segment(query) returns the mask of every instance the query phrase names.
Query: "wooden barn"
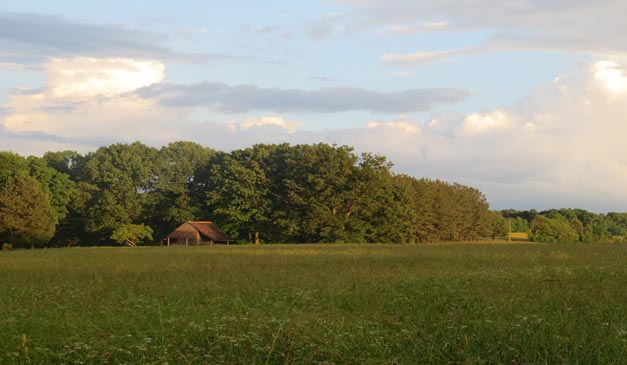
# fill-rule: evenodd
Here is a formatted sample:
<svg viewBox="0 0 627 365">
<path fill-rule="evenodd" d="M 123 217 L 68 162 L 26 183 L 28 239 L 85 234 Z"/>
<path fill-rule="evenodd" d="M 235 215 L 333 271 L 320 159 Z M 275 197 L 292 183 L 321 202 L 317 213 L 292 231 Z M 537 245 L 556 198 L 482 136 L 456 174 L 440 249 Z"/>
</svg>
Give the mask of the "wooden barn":
<svg viewBox="0 0 627 365">
<path fill-rule="evenodd" d="M 210 221 L 188 221 L 175 229 L 175 230 L 168 235 L 164 239 L 168 246 L 173 245 L 183 245 L 187 246 L 192 245 L 205 245 L 217 243 L 218 244 L 230 244 L 233 240 L 230 236 L 223 231 L 214 223 Z"/>
</svg>

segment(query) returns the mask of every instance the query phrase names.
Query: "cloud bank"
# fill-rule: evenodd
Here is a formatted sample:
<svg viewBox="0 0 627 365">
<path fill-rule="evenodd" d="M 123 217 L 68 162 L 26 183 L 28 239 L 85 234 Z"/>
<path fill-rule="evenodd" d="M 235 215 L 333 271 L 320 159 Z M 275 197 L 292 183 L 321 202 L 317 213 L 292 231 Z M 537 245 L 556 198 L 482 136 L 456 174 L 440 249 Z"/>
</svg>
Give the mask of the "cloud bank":
<svg viewBox="0 0 627 365">
<path fill-rule="evenodd" d="M 85 56 L 99 58 L 107 57 L 154 59 L 194 62 L 204 62 L 230 59 L 227 55 L 215 54 L 193 54 L 176 52 L 164 42 L 165 36 L 158 34 L 132 29 L 118 25 L 104 25 L 90 24 L 73 21 L 60 16 L 45 15 L 26 13 L 12 13 L 0 11 L 0 65 L 19 67 L 29 67 L 36 68 L 52 57 L 63 57 Z"/>
<path fill-rule="evenodd" d="M 136 94 L 144 98 L 157 100 L 164 105 L 174 107 L 204 107 L 230 113 L 253 111 L 333 113 L 358 110 L 379 113 L 405 113 L 429 110 L 437 106 L 462 100 L 470 94 L 466 91 L 446 88 L 424 89 L 413 89 L 387 93 L 352 87 L 331 87 L 314 90 L 305 90 L 270 88 L 263 88 L 253 85 L 240 85 L 232 86 L 218 82 L 203 82 L 184 85 L 166 84 L 158 84 L 137 90 Z"/>
<path fill-rule="evenodd" d="M 476 34 L 485 41 L 459 49 L 430 50 L 418 49 L 402 54 L 385 54 L 380 57 L 387 64 L 405 67 L 418 67 L 428 63 L 444 61 L 453 56 L 492 52 L 525 51 L 543 51 L 590 55 L 597 57 L 624 55 L 627 48 L 627 25 L 622 14 L 627 13 L 627 2 L 611 0 L 587 1 L 573 1 L 567 0 L 545 1 L 538 0 L 520 1 L 480 0 L 475 1 L 453 0 L 391 0 L 383 2 L 375 0 L 338 0 L 333 2 L 346 10 L 343 16 L 353 29 L 374 29 L 374 34 L 382 36 L 403 36 L 436 32 Z"/>
</svg>

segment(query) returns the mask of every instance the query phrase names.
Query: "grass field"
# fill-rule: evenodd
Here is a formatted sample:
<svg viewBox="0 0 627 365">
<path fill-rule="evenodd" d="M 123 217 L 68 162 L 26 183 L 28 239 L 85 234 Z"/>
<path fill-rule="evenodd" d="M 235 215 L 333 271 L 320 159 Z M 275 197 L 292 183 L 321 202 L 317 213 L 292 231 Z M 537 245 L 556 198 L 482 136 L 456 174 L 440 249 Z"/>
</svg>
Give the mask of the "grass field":
<svg viewBox="0 0 627 365">
<path fill-rule="evenodd" d="M 259 364 L 307 363 L 404 364 L 625 364 L 627 354 L 627 244 L 598 245 L 486 244 L 444 244 L 434 245 L 292 245 L 183 248 L 110 248 L 27 250 L 0 253 L 0 364 L 96 363 L 101 364 L 199 364 L 224 363 Z"/>
</svg>

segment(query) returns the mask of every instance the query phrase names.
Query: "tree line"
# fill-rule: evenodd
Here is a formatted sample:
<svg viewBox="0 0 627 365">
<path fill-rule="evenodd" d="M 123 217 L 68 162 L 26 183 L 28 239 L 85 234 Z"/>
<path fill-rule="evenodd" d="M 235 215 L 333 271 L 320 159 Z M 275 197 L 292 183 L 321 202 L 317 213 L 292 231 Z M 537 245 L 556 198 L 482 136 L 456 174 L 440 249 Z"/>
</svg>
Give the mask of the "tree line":
<svg viewBox="0 0 627 365">
<path fill-rule="evenodd" d="M 369 153 L 356 154 L 351 147 L 323 144 L 305 145 L 261 144 L 227 153 L 218 151 L 190 142 L 175 142 L 158 149 L 136 142 L 129 144 L 114 144 L 83 155 L 73 151 L 49 152 L 40 157 L 23 157 L 10 152 L 0 152 L 0 241 L 23 247 L 108 245 L 118 243 L 130 245 L 158 241 L 177 226 L 189 220 L 210 220 L 215 222 L 238 242 L 342 243 L 472 241 L 506 236 L 510 218 L 526 227 L 534 239 L 543 240 L 536 227 L 548 225 L 516 211 L 492 212 L 483 194 L 477 189 L 459 184 L 392 174 L 392 165 L 385 157 Z M 581 228 L 567 215 L 568 225 L 587 240 L 595 236 L 588 227 L 593 218 L 580 218 Z M 556 215 L 536 214 L 553 221 Z"/>
<path fill-rule="evenodd" d="M 535 210 L 522 211 L 512 210 L 502 210 L 502 216 L 513 221 L 512 232 L 528 232 L 530 240 L 538 242 L 545 242 L 549 243 L 560 242 L 605 243 L 609 242 L 624 241 L 627 234 L 627 213 L 612 212 L 605 214 L 594 213 L 581 209 L 553 209 L 539 212 Z"/>
</svg>

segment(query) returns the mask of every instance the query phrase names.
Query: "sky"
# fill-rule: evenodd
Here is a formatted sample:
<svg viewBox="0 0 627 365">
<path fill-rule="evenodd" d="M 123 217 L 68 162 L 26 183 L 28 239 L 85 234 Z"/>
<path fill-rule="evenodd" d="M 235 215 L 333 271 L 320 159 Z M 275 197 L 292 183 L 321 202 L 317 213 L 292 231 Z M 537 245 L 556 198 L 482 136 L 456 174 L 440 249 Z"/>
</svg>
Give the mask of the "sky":
<svg viewBox="0 0 627 365">
<path fill-rule="evenodd" d="M 470 185 L 482 191 L 493 209 L 518 209 L 581 208 L 598 212 L 627 211 L 627 54 L 626 0 L 515 0 L 459 0 L 197 1 L 12 1 L 0 0 L 0 149 L 37 157 L 48 151 L 75 150 L 85 154 L 107 144 L 140 141 L 155 148 L 180 140 L 193 141 L 218 150 L 229 151 L 262 143 L 325 143 L 354 146 L 356 151 L 383 154 L 394 164 L 394 172 Z"/>
</svg>

